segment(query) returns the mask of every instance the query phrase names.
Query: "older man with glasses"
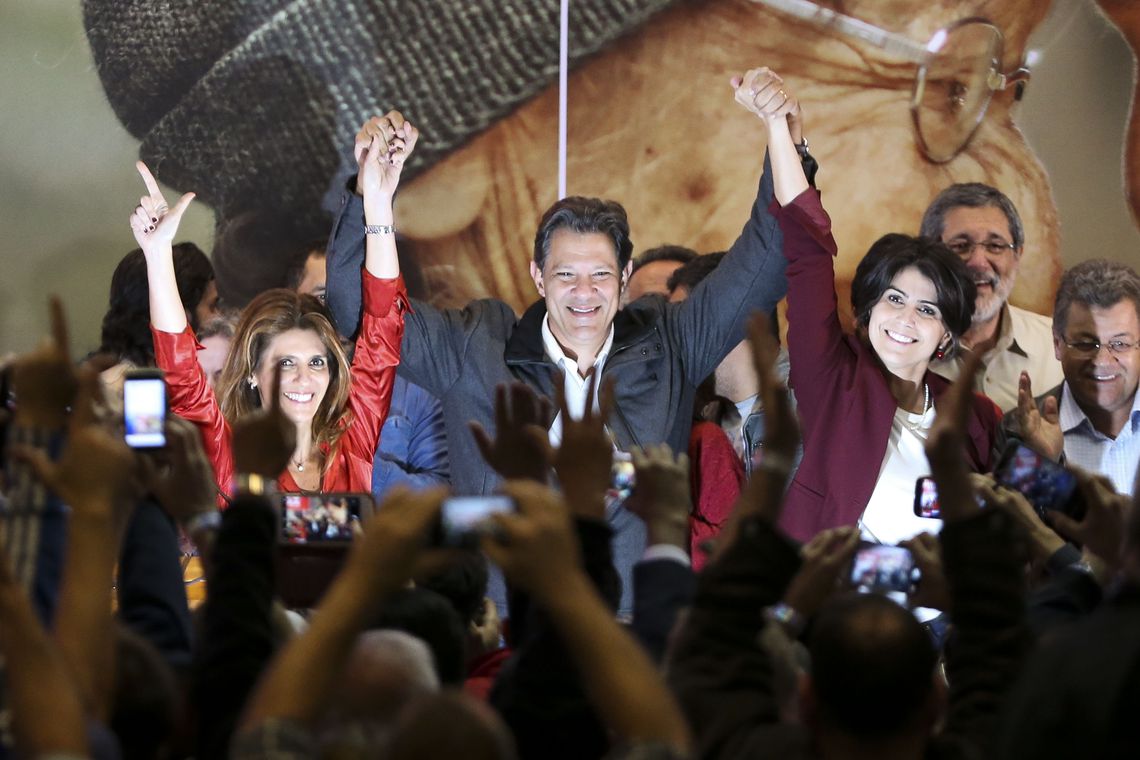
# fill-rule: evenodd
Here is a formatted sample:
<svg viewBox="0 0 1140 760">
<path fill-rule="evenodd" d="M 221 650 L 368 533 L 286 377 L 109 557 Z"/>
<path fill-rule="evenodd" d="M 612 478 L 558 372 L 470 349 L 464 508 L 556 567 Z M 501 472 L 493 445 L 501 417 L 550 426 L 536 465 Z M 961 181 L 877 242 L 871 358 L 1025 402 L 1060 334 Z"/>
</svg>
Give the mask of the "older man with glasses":
<svg viewBox="0 0 1140 760">
<path fill-rule="evenodd" d="M 921 223 L 920 235 L 941 240 L 964 261 L 974 278 L 977 294 L 971 329 L 960 338 L 963 347 L 984 357 L 975 380 L 976 390 L 990 396 L 1006 413 L 1017 406 L 1020 377 L 1025 373 L 1038 388 L 1051 388 L 1062 381 L 1061 365 L 1053 355 L 1053 327 L 1050 318 L 1013 306 L 1008 302 L 1021 262 L 1025 244 L 1024 228 L 1016 208 L 1008 197 L 993 187 L 979 183 L 954 184 L 941 192 L 926 210 Z M 965 358 L 963 351 L 956 358 L 943 360 L 939 357 L 930 367 L 936 373 L 952 380 L 957 377 Z"/>
<path fill-rule="evenodd" d="M 1012 428 L 1040 453 L 1109 478 L 1118 493 L 1133 494 L 1140 457 L 1140 316 L 1140 276 L 1125 264 L 1099 259 L 1082 262 L 1064 274 L 1057 294 L 1053 320 L 1055 353 L 1064 371 L 1064 382 L 1035 400 L 1030 396 L 1028 383 L 1024 383 L 1019 406 L 1008 418 Z"/>
</svg>

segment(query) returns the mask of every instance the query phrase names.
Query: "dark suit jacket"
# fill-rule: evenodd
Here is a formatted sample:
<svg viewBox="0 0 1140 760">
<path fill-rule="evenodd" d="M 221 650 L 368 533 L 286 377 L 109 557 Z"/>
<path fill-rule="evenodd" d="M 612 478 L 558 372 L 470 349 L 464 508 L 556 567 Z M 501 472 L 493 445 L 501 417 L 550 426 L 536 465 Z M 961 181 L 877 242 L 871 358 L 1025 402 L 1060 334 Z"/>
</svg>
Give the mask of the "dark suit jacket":
<svg viewBox="0 0 1140 760">
<path fill-rule="evenodd" d="M 634 594 L 634 605 L 631 629 L 656 663 L 663 661 L 669 636 L 680 611 L 691 603 L 696 588 L 696 575 L 691 567 L 670 559 L 655 559 L 637 563 L 633 570 Z"/>
<path fill-rule="evenodd" d="M 795 393 L 804 436 L 804 456 L 790 487 L 780 526 L 794 538 L 804 542 L 825 528 L 857 523 L 874 489 L 886 449 L 897 404 L 890 391 L 876 353 L 859 338 L 843 333 L 838 316 L 833 259 L 837 250 L 828 216 L 821 206 L 818 192 L 809 188 L 786 207 L 773 209 L 780 223 L 788 266 L 788 348 L 790 356 L 790 383 Z M 975 472 L 991 471 L 999 438 L 1000 410 L 989 398 L 976 393 L 968 424 L 967 459 Z M 928 371 L 925 378 L 936 404 L 950 383 Z"/>
</svg>

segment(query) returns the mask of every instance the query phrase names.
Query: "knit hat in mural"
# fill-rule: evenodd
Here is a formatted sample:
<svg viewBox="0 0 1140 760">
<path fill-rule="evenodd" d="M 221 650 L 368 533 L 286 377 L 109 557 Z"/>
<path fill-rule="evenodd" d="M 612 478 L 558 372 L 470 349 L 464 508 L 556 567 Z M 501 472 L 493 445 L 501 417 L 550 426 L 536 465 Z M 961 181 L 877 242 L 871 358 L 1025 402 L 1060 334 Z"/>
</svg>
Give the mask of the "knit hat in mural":
<svg viewBox="0 0 1140 760">
<path fill-rule="evenodd" d="M 85 26 L 99 74 L 112 107 L 127 129 L 142 141 L 140 153 L 161 180 L 179 190 L 194 190 L 224 218 L 256 205 L 298 210 L 317 207 L 332 178 L 352 171 L 349 147 L 357 128 L 369 116 L 397 107 L 421 129 L 422 137 L 407 170 L 413 177 L 544 89 L 557 76 L 559 0 L 168 0 L 83 0 Z M 678 0 L 570 0 L 571 63 L 579 62 Z"/>
</svg>

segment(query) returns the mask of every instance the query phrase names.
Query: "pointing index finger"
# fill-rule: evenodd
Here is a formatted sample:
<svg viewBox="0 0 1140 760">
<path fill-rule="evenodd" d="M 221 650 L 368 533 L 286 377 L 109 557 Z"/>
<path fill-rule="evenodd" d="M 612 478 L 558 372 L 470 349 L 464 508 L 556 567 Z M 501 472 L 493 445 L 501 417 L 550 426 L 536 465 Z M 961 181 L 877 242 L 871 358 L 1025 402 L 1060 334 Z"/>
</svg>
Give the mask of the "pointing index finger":
<svg viewBox="0 0 1140 760">
<path fill-rule="evenodd" d="M 141 176 L 147 188 L 149 194 L 153 197 L 161 198 L 162 194 L 157 182 L 146 164 L 140 160 L 136 162 L 136 168 Z"/>
<path fill-rule="evenodd" d="M 51 328 L 51 334 L 56 347 L 64 356 L 70 357 L 68 328 L 62 303 L 58 296 L 52 295 L 49 301 L 49 305 Z"/>
</svg>

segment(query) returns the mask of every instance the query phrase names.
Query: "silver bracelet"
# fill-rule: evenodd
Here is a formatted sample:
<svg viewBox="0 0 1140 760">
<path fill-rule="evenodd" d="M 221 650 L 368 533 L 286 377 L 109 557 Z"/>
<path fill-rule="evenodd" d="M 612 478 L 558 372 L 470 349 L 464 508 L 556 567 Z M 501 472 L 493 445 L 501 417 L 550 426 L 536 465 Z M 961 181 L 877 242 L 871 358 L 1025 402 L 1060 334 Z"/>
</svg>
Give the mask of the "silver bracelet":
<svg viewBox="0 0 1140 760">
<path fill-rule="evenodd" d="M 380 225 L 365 225 L 365 230 L 366 234 L 395 234 L 395 226 L 388 224 L 382 224 Z"/>
</svg>

